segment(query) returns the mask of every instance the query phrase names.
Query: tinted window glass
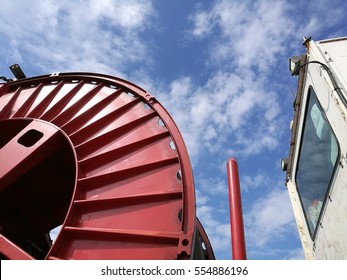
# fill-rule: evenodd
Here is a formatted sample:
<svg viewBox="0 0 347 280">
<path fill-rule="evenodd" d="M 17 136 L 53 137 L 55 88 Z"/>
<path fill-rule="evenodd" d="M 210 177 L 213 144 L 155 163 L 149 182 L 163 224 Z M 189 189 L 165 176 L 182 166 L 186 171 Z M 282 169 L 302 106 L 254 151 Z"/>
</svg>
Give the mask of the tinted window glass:
<svg viewBox="0 0 347 280">
<path fill-rule="evenodd" d="M 310 88 L 308 94 L 308 101 L 304 124 L 299 158 L 296 175 L 296 182 L 302 205 L 311 235 L 313 237 L 323 206 L 339 155 L 339 149 L 336 138 L 328 122 L 312 88 Z"/>
</svg>

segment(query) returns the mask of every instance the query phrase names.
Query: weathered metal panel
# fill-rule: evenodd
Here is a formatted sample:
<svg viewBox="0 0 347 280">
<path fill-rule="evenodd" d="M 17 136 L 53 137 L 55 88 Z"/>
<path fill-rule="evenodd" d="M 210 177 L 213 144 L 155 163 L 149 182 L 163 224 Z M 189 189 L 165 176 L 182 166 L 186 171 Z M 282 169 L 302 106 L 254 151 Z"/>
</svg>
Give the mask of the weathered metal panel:
<svg viewBox="0 0 347 280">
<path fill-rule="evenodd" d="M 345 92 L 347 89 L 346 87 L 347 83 L 347 56 L 346 52 L 347 48 L 347 37 L 342 37 L 342 38 L 326 40 L 318 41 L 317 40 L 316 45 L 325 61 L 325 63 L 329 66 L 340 81 L 340 85 L 344 88 Z"/>
</svg>

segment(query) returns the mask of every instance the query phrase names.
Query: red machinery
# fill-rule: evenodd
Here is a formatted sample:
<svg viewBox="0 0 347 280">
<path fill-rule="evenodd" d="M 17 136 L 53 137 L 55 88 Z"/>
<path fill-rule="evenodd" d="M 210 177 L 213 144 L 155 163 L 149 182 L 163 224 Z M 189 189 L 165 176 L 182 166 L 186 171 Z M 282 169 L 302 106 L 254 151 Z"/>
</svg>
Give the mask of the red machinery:
<svg viewBox="0 0 347 280">
<path fill-rule="evenodd" d="M 174 122 L 165 109 L 147 92 L 133 84 L 110 76 L 86 73 L 69 73 L 23 79 L 0 84 L 0 209 L 0 256 L 4 259 L 215 259 L 208 239 L 195 213 L 195 194 L 191 167 L 183 140 Z M 58 225 L 62 225 L 56 240 L 52 245 L 48 233 Z"/>
</svg>

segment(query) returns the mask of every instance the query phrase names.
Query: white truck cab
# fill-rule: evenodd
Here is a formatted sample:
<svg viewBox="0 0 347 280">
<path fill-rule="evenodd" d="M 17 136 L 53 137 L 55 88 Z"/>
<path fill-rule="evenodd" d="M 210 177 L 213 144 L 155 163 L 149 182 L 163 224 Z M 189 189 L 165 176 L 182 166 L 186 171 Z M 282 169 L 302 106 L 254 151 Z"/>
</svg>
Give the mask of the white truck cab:
<svg viewBox="0 0 347 280">
<path fill-rule="evenodd" d="M 301 56 L 292 57 L 289 61 L 290 70 L 293 76 L 298 76 L 298 82 L 297 93 L 294 104 L 294 117 L 291 123 L 291 135 L 289 157 L 282 160 L 282 167 L 286 174 L 286 182 L 304 252 L 307 259 L 347 259 L 347 37 L 314 42 L 311 38 L 305 38 L 304 44 L 308 52 Z"/>
</svg>

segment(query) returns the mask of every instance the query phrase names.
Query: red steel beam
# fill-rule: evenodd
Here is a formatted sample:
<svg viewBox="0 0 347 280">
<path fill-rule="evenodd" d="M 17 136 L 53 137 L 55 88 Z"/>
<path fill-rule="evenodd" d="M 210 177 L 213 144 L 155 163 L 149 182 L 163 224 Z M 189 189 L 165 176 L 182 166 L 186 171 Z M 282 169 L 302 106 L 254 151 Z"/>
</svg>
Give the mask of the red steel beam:
<svg viewBox="0 0 347 280">
<path fill-rule="evenodd" d="M 34 258 L 26 252 L 16 245 L 9 240 L 4 236 L 1 233 L 0 235 L 0 255 L 2 255 L 8 259 L 11 260 L 11 259 L 22 260 L 34 260 Z"/>
<path fill-rule="evenodd" d="M 241 195 L 240 186 L 238 167 L 237 159 L 233 158 L 230 158 L 227 163 L 228 188 L 229 192 L 230 215 L 231 231 L 232 255 L 234 260 L 243 260 L 247 259 L 246 252 L 245 240 L 244 231 L 243 216 Z"/>
</svg>

